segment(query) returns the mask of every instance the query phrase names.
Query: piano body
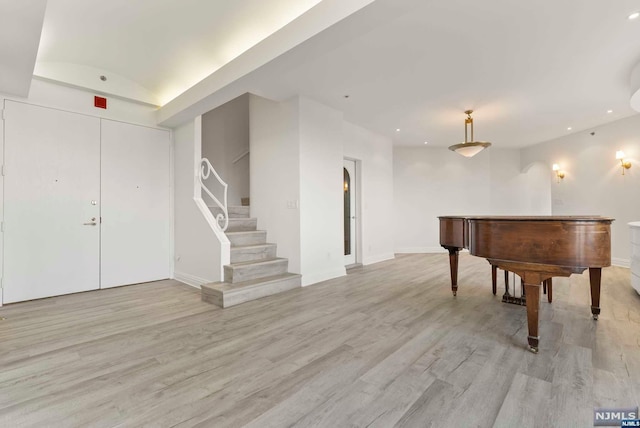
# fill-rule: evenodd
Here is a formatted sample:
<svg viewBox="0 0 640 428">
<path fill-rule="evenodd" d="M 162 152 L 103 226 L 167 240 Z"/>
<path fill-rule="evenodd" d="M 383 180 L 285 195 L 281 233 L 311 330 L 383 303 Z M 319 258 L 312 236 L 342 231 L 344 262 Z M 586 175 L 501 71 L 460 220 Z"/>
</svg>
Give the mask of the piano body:
<svg viewBox="0 0 640 428">
<path fill-rule="evenodd" d="M 601 277 L 601 269 L 611 265 L 611 238 L 610 225 L 614 219 L 597 216 L 440 216 L 440 243 L 449 253 L 452 292 L 455 297 L 457 292 L 458 253 L 465 247 L 472 255 L 485 258 L 494 267 L 516 273 L 523 280 L 526 300 L 529 349 L 533 352 L 539 351 L 538 320 L 540 296 L 540 286 L 542 282 L 553 277 L 567 277 L 574 273 L 581 273 L 589 269 L 593 318 L 597 320 L 600 309 L 599 305 Z"/>
</svg>

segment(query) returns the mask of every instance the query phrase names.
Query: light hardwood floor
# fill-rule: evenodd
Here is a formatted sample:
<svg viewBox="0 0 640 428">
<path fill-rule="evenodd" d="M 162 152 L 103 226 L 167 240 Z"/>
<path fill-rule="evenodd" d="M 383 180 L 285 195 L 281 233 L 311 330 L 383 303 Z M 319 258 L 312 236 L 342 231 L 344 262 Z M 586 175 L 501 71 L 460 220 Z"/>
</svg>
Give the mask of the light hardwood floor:
<svg viewBox="0 0 640 428">
<path fill-rule="evenodd" d="M 223 310 L 200 301 L 199 291 L 171 280 L 21 303 L 0 308 L 0 373 L 0 427 L 58 426 L 67 427 L 160 426 L 175 427 L 282 427 L 286 426 L 357 427 L 553 427 L 592 427 L 594 406 L 636 407 L 640 396 L 640 297 L 630 287 L 629 270 L 615 267 L 604 269 L 600 321 L 590 319 L 588 275 L 554 280 L 554 303 L 541 303 L 541 349 L 537 356 L 527 351 L 525 308 L 504 304 L 490 293 L 490 266 L 484 259 L 461 255 L 458 297 L 451 297 L 446 254 L 431 255 L 400 255 L 394 260 L 352 270 L 348 276 Z"/>
</svg>

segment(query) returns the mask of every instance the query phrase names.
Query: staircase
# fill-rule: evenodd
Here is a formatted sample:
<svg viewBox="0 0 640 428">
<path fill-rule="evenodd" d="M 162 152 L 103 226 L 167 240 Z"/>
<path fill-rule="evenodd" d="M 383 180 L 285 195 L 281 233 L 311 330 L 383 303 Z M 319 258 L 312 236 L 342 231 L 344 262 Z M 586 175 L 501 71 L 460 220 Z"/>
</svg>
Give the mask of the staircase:
<svg viewBox="0 0 640 428">
<path fill-rule="evenodd" d="M 206 284 L 201 287 L 203 301 L 225 308 L 293 289 L 301 286 L 301 275 L 288 273 L 288 259 L 276 257 L 276 244 L 266 243 L 266 231 L 257 231 L 257 219 L 249 217 L 249 206 L 232 206 L 228 208 L 229 222 L 226 234 L 231 244 L 231 264 L 224 266 L 224 282 Z M 220 212 L 218 208 L 210 207 L 214 216 Z"/>
</svg>

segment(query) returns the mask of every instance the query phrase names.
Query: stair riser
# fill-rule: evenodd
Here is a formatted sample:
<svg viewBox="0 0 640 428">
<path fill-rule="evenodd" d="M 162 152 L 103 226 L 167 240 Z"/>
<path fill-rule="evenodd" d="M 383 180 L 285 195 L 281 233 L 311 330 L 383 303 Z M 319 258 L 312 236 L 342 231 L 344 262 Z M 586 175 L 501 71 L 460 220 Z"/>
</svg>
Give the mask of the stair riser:
<svg viewBox="0 0 640 428">
<path fill-rule="evenodd" d="M 230 283 L 235 283 L 282 274 L 287 272 L 288 266 L 288 260 L 282 259 L 270 263 L 260 264 L 251 264 L 244 266 L 224 266 L 224 281 Z"/>
<path fill-rule="evenodd" d="M 249 208 L 251 207 L 245 206 L 231 206 L 227 208 L 228 210 L 229 218 L 249 218 Z M 222 213 L 222 209 L 218 207 L 209 207 L 210 210 L 215 217 L 217 214 Z"/>
<path fill-rule="evenodd" d="M 227 236 L 232 246 L 242 246 L 263 244 L 266 243 L 266 231 L 255 231 L 253 232 L 245 233 L 236 235 L 232 234 L 228 234 Z"/>
<path fill-rule="evenodd" d="M 245 218 L 236 219 L 230 217 L 228 227 L 226 231 L 228 232 L 245 231 L 256 231 L 257 227 L 257 219 Z"/>
<path fill-rule="evenodd" d="M 213 304 L 222 308 L 224 308 L 223 293 L 217 290 L 210 290 L 203 287 L 201 290 L 201 300 L 208 303 Z"/>
<path fill-rule="evenodd" d="M 301 280 L 300 276 L 294 276 L 276 282 L 272 282 L 265 285 L 247 290 L 236 290 L 224 292 L 217 290 L 207 290 L 203 288 L 202 299 L 204 301 L 225 308 L 272 295 L 297 288 L 301 287 Z"/>
<path fill-rule="evenodd" d="M 275 245 L 271 245 L 263 247 L 242 249 L 231 249 L 231 263 L 245 262 L 252 261 L 257 261 L 261 260 L 274 258 L 276 257 L 277 249 Z"/>
</svg>

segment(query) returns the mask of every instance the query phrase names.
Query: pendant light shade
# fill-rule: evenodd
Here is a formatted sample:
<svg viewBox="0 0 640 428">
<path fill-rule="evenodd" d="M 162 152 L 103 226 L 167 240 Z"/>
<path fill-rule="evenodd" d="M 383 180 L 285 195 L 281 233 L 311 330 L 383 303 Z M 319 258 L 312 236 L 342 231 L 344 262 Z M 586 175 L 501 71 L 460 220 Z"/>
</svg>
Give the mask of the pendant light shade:
<svg viewBox="0 0 640 428">
<path fill-rule="evenodd" d="M 491 146 L 491 142 L 484 142 L 474 141 L 473 120 L 471 116 L 474 110 L 466 110 L 467 117 L 465 120 L 465 142 L 449 146 L 449 150 L 454 151 L 459 154 L 466 157 L 472 157 L 484 149 Z M 469 128 L 470 132 L 471 141 L 468 140 Z"/>
</svg>

